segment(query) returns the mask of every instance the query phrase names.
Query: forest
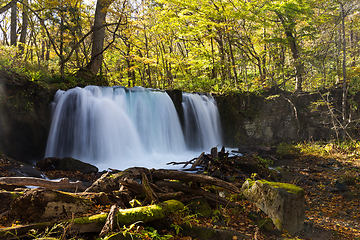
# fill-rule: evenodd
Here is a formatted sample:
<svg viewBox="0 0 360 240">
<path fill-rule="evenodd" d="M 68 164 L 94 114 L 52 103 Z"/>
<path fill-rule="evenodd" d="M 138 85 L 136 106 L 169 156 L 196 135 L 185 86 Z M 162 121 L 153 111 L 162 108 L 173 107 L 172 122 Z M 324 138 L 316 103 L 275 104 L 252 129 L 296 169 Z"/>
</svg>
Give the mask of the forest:
<svg viewBox="0 0 360 240">
<path fill-rule="evenodd" d="M 360 85 L 360 68 L 359 64 L 360 42 L 360 3 L 355 0 L 282 0 L 277 1 L 259 0 L 212 0 L 208 1 L 192 0 L 144 0 L 140 1 L 114 0 L 83 1 L 79 0 L 0 0 L 0 67 L 9 67 L 30 75 L 32 80 L 61 86 L 81 84 L 81 82 L 103 85 L 140 86 L 152 88 L 221 93 L 234 91 L 239 92 L 261 92 L 265 89 L 273 88 L 288 91 L 306 91 L 311 92 L 336 87 L 342 88 L 346 95 L 356 92 Z"/>
<path fill-rule="evenodd" d="M 360 0 L 57 0 L 0 0 L 0 239 L 124 239 L 187 239 L 306 239 L 321 240 L 360 239 L 360 109 Z M 68 124 L 68 129 L 57 131 L 65 135 L 73 129 L 91 129 L 85 126 L 111 126 L 100 130 L 110 136 L 125 136 L 125 143 L 132 142 L 137 148 L 129 148 L 137 159 L 150 162 L 150 151 L 137 151 L 143 147 L 137 140 L 147 139 L 149 128 L 159 137 L 162 129 L 149 125 L 127 134 L 130 124 L 115 132 L 121 121 L 105 121 L 121 115 L 111 109 L 124 111 L 107 98 L 86 101 L 89 109 L 107 110 L 89 114 L 77 103 L 85 86 L 95 93 L 102 86 L 143 87 L 169 99 L 179 122 L 165 121 L 171 129 L 184 127 L 184 94 L 214 97 L 216 112 L 219 105 L 222 133 L 205 139 L 223 140 L 224 147 L 211 143 L 210 154 L 200 153 L 183 163 L 168 157 L 166 164 L 183 171 L 144 168 L 139 161 L 132 162 L 113 138 L 106 142 L 99 135 L 78 134 L 83 138 L 64 138 L 69 147 L 60 148 L 57 142 L 53 145 L 63 151 L 84 139 L 85 153 L 93 152 L 103 164 L 105 158 L 100 153 L 110 156 L 104 146 L 115 146 L 111 149 L 126 162 L 136 166 L 126 169 L 110 165 L 104 170 L 72 156 L 44 155 L 54 114 L 54 103 L 62 95 L 71 97 L 62 117 L 66 120 L 81 119 L 78 115 L 68 115 L 79 108 L 86 118 L 79 126 Z M 153 122 L 165 127 L 159 115 L 145 104 L 143 108 L 128 107 L 142 113 L 148 110 L 154 115 L 144 115 L 145 123 Z M 274 214 L 269 196 L 290 196 L 287 202 L 278 199 Z M 117 87 L 113 92 L 125 93 L 128 89 Z M 224 148 L 229 146 L 237 148 L 230 153 Z M 88 136 L 100 143 L 91 145 Z M 250 195 L 259 189 L 263 196 Z M 288 214 L 280 220 L 275 214 Z M 185 147 L 174 155 L 187 151 Z M 126 213 L 138 217 L 132 220 Z M 137 114 L 128 114 L 138 120 Z"/>
</svg>

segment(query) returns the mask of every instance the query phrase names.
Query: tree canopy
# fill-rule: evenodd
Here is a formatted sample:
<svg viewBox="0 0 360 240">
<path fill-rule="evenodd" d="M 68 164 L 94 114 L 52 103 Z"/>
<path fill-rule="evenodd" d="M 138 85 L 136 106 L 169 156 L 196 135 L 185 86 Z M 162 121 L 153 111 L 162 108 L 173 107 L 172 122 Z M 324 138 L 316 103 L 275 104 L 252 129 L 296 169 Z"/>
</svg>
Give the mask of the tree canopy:
<svg viewBox="0 0 360 240">
<path fill-rule="evenodd" d="M 79 0 L 0 0 L 0 63 L 28 72 L 35 81 L 47 79 L 65 84 L 69 82 L 76 83 L 79 79 L 100 76 L 108 81 L 97 84 L 136 86 L 166 89 L 178 88 L 184 90 L 213 92 L 236 91 L 260 91 L 270 88 L 274 88 L 288 91 L 311 91 L 338 86 L 343 87 L 345 92 L 356 91 L 360 81 L 359 55 L 360 51 L 360 3 L 355 0 L 287 0 L 275 1 L 257 0 L 251 1 L 229 0 L 147 0 L 139 1 L 117 0 L 98 0 L 94 2 Z"/>
</svg>

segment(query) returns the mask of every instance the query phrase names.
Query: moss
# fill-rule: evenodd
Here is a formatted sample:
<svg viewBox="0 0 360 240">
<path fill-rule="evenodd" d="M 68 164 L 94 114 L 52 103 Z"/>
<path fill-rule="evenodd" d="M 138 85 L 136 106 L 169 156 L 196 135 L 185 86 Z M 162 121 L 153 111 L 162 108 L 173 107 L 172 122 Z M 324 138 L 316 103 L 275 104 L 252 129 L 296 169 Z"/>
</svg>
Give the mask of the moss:
<svg viewBox="0 0 360 240">
<path fill-rule="evenodd" d="M 118 221 L 119 221 L 123 224 L 130 224 L 137 221 L 141 221 L 146 222 L 161 219 L 167 216 L 168 214 L 173 213 L 184 208 L 184 205 L 180 202 L 176 200 L 169 200 L 162 203 L 155 205 L 151 205 L 147 206 L 128 209 L 120 210 L 118 214 L 117 213 Z"/>
<path fill-rule="evenodd" d="M 141 207 L 119 210 L 117 218 L 120 223 L 125 225 L 140 221 L 146 222 L 160 219 L 164 218 L 168 215 L 184 208 L 184 205 L 180 202 L 176 200 L 169 200 L 159 204 Z M 72 223 L 78 224 L 99 223 L 104 223 L 108 215 L 107 212 L 103 214 L 99 214 L 88 217 L 76 218 L 72 220 Z"/>
<path fill-rule="evenodd" d="M 11 199 L 13 199 L 13 200 L 18 198 L 22 196 L 24 193 L 22 192 L 11 192 Z"/>
<path fill-rule="evenodd" d="M 69 220 L 73 223 L 78 224 L 84 224 L 98 222 L 104 222 L 104 224 L 106 220 L 108 215 L 107 213 L 102 213 L 104 214 L 99 214 L 88 217 L 76 218 L 72 220 Z"/>
<path fill-rule="evenodd" d="M 277 229 L 282 230 L 283 228 L 282 223 L 279 219 L 275 219 L 275 221 L 273 218 L 273 222 Z"/>
<path fill-rule="evenodd" d="M 263 184 L 267 184 L 272 187 L 277 188 L 285 189 L 287 192 L 292 193 L 298 195 L 303 194 L 304 192 L 304 190 L 302 188 L 295 185 L 286 183 L 274 182 L 263 180 L 256 180 L 259 182 Z M 247 179 L 247 180 L 249 183 L 249 188 L 251 188 L 255 182 L 256 181 L 250 180 L 252 179 Z"/>
</svg>

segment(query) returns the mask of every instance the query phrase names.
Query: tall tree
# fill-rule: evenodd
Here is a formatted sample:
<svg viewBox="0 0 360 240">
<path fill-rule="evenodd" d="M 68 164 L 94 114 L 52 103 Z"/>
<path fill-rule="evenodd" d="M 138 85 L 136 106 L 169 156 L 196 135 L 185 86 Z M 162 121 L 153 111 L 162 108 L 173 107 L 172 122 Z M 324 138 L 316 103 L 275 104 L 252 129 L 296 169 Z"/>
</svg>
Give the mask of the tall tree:
<svg viewBox="0 0 360 240">
<path fill-rule="evenodd" d="M 97 74 L 101 67 L 103 59 L 104 44 L 105 34 L 105 27 L 107 11 L 110 5 L 112 4 L 113 0 L 98 0 L 96 5 L 94 23 L 93 27 L 92 40 L 92 46 L 91 59 L 87 67 L 90 71 L 93 74 Z"/>
</svg>

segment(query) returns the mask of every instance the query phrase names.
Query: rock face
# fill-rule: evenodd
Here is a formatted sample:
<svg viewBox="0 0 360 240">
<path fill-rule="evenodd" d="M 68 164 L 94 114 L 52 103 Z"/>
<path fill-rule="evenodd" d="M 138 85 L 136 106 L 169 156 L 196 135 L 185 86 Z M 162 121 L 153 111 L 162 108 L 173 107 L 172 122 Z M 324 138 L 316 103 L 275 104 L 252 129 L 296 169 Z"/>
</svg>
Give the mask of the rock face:
<svg viewBox="0 0 360 240">
<path fill-rule="evenodd" d="M 254 203 L 257 207 L 264 211 L 273 221 L 274 225 L 280 230 L 287 230 L 291 235 L 302 230 L 305 218 L 304 197 L 304 193 L 303 189 L 294 185 L 281 183 L 269 182 L 261 180 L 255 181 L 247 180 L 243 185 L 241 190 L 244 195 L 249 201 Z"/>
<path fill-rule="evenodd" d="M 22 75 L 10 73 L 2 69 L 0 71 L 0 151 L 10 157 L 23 162 L 30 163 L 35 160 L 43 159 L 44 150 L 46 146 L 48 132 L 50 127 L 50 104 L 56 90 L 51 90 L 42 86 Z"/>
<path fill-rule="evenodd" d="M 288 92 L 281 92 L 268 92 L 261 94 L 254 94 L 236 93 L 217 96 L 216 99 L 218 106 L 222 125 L 224 144 L 228 146 L 238 147 L 242 145 L 246 146 L 275 145 L 281 142 L 296 142 L 308 140 L 320 140 L 334 138 L 336 134 L 332 127 L 329 111 L 326 105 L 318 103 L 322 100 L 320 93 L 310 93 L 292 94 Z M 337 109 L 341 110 L 341 89 L 335 89 L 330 94 L 331 104 Z M 359 136 L 355 124 L 348 125 L 348 131 L 355 139 Z M 359 93 L 351 98 L 355 103 L 360 103 L 360 95 Z M 360 114 L 360 110 L 355 110 L 352 114 L 354 118 L 358 118 Z"/>
</svg>

